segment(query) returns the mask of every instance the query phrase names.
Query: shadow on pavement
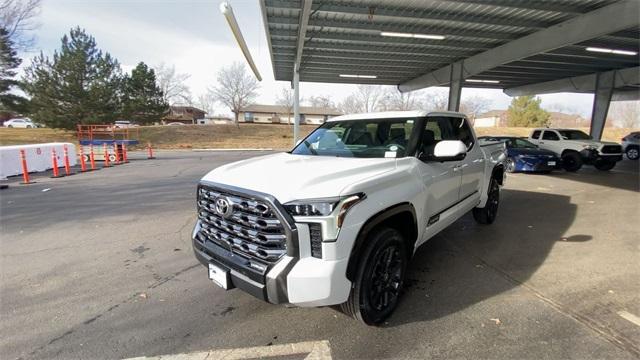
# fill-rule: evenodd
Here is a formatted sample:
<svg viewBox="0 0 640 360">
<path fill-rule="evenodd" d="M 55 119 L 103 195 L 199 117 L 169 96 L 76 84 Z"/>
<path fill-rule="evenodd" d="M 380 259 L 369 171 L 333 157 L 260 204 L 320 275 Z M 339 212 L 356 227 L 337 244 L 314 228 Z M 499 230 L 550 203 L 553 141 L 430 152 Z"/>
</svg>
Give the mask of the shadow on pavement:
<svg viewBox="0 0 640 360">
<path fill-rule="evenodd" d="M 440 234 L 430 240 L 416 252 L 408 271 L 405 293 L 397 310 L 388 321 L 391 327 L 409 323 L 438 319 L 459 311 L 516 287 L 518 282 L 525 282 L 543 264 L 553 246 L 558 242 L 584 242 L 590 240 L 592 236 L 582 234 L 564 235 L 576 217 L 576 205 L 572 204 L 568 196 L 523 191 L 503 190 L 498 219 L 493 225 L 477 225 L 469 214 L 456 222 Z M 496 281 L 496 275 L 504 278 Z M 492 272 L 488 277 L 487 271 Z"/>
</svg>

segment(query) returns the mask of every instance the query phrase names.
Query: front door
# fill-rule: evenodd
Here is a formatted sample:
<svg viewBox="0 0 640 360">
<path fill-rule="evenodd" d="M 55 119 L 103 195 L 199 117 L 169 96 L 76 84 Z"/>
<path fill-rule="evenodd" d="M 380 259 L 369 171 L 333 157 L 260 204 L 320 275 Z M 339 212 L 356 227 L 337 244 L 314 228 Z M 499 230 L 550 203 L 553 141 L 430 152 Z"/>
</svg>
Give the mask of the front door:
<svg viewBox="0 0 640 360">
<path fill-rule="evenodd" d="M 433 152 L 437 143 L 442 140 L 448 140 L 451 135 L 451 118 L 447 117 L 430 117 L 425 120 L 420 146 L 418 146 L 420 159 L 418 167 L 426 195 L 423 214 L 426 218 L 427 229 L 421 243 L 427 240 L 434 232 L 429 230 L 440 221 L 440 214 L 454 206 L 458 202 L 459 198 L 460 185 L 462 180 L 461 161 L 452 161 L 444 162 L 438 161 L 433 158 Z"/>
</svg>

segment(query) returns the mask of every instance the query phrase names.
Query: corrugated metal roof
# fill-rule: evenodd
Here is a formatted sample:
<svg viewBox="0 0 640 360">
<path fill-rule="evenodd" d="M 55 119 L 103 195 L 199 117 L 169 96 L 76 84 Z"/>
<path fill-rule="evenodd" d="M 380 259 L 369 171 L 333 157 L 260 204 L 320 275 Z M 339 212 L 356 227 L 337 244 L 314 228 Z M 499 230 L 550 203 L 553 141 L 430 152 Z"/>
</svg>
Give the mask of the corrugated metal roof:
<svg viewBox="0 0 640 360">
<path fill-rule="evenodd" d="M 363 83 L 396 85 L 455 62 L 472 56 L 618 1 L 614 0 L 346 0 L 313 0 L 301 58 L 300 81 L 340 83 Z M 526 58 L 502 65 L 473 77 L 477 79 L 500 80 L 499 84 L 473 84 L 469 86 L 502 88 L 639 65 L 639 57 L 585 52 L 589 46 L 627 49 L 640 52 L 640 31 L 636 27 Z M 302 12 L 302 0 L 261 0 L 272 58 L 275 80 L 291 81 L 296 54 L 299 18 Z M 445 40 L 391 37 L 382 36 L 380 31 L 444 35 Z M 376 75 L 376 79 L 356 78 L 341 78 L 339 74 Z"/>
</svg>

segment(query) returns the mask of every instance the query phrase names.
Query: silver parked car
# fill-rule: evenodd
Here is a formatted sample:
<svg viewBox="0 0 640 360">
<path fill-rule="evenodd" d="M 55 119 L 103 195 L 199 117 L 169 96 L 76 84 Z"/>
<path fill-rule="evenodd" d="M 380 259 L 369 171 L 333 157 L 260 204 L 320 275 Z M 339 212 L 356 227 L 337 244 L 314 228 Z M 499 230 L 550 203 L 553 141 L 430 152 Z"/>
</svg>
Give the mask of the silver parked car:
<svg viewBox="0 0 640 360">
<path fill-rule="evenodd" d="M 33 128 L 37 127 L 30 119 L 26 118 L 13 118 L 15 119 L 8 120 L 4 122 L 4 126 L 10 128 Z"/>
<path fill-rule="evenodd" d="M 640 156 L 640 132 L 633 132 L 622 138 L 622 143 L 623 149 L 626 154 L 627 158 L 631 160 L 638 160 Z"/>
</svg>

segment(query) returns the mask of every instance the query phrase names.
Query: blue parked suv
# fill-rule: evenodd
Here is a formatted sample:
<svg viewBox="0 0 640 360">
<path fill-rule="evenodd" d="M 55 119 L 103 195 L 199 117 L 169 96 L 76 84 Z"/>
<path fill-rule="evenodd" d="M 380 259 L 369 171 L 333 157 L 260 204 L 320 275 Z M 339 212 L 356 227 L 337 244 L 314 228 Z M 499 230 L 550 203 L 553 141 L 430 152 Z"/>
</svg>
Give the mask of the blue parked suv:
<svg viewBox="0 0 640 360">
<path fill-rule="evenodd" d="M 488 142 L 504 142 L 507 158 L 505 162 L 505 169 L 509 172 L 531 172 L 548 173 L 555 169 L 561 169 L 561 160 L 556 154 L 551 151 L 538 148 L 536 145 L 522 138 L 505 136 L 483 136 L 478 139 Z"/>
</svg>

